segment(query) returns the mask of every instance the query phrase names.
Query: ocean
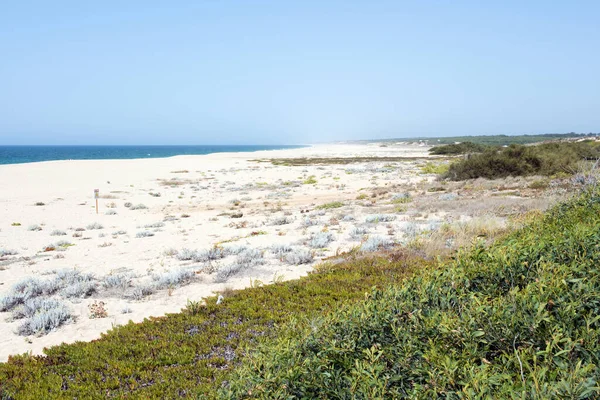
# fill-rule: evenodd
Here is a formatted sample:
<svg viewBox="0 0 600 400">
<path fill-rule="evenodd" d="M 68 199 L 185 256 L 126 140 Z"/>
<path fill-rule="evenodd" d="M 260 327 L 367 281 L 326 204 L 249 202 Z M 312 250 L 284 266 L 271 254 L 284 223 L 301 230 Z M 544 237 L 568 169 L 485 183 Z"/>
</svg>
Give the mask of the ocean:
<svg viewBox="0 0 600 400">
<path fill-rule="evenodd" d="M 143 145 L 113 146 L 78 146 L 0 146 L 0 164 L 14 164 L 56 160 L 126 159 L 155 158 L 161 158 L 179 155 L 200 155 L 225 152 L 248 152 L 264 150 L 274 150 L 296 148 L 300 148 L 305 146 L 285 145 Z"/>
</svg>

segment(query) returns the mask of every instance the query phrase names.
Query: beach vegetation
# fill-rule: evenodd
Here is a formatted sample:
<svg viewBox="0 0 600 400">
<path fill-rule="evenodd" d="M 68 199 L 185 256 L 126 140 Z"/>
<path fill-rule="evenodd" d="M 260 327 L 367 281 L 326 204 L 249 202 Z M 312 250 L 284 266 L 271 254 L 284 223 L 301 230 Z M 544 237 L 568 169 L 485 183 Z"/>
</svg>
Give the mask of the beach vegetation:
<svg viewBox="0 0 600 400">
<path fill-rule="evenodd" d="M 390 222 L 395 220 L 397 216 L 390 214 L 376 214 L 374 215 L 369 215 L 365 218 L 365 222 L 370 223 L 376 224 L 382 222 Z"/>
<path fill-rule="evenodd" d="M 365 242 L 360 246 L 360 250 L 364 252 L 371 252 L 378 251 L 384 249 L 388 249 L 392 247 L 394 243 L 389 239 L 378 236 L 369 236 Z"/>
<path fill-rule="evenodd" d="M 596 261 L 599 250 L 600 203 L 596 193 L 557 207 L 545 216 L 488 248 L 477 245 L 437 268 L 422 269 L 399 285 L 370 291 L 364 301 L 344 307 L 320 318 L 292 322 L 280 332 L 276 340 L 271 340 L 247 357 L 221 390 L 221 396 L 228 398 L 289 398 L 300 392 L 305 398 L 462 398 L 597 398 L 600 394 L 597 384 L 600 324 L 596 302 L 589 295 L 600 290 L 600 270 Z"/>
<path fill-rule="evenodd" d="M 0 395 L 5 398 L 19 398 L 23 393 L 32 398 L 100 398 L 109 396 L 145 398 L 441 398 L 595 398 L 600 395 L 597 383 L 600 328 L 597 295 L 600 290 L 600 235 L 600 194 L 593 191 L 552 209 L 546 216 L 531 219 L 518 231 L 500 236 L 496 242 L 488 245 L 478 241 L 447 258 L 421 257 L 423 250 L 409 247 L 382 249 L 366 255 L 357 250 L 339 261 L 321 264 L 305 278 L 228 292 L 223 304 L 217 304 L 216 297 L 207 298 L 202 308 L 115 327 L 97 340 L 49 347 L 43 356 L 19 355 L 0 365 Z M 452 232 L 452 226 L 427 227 L 436 232 Z M 0 297 L 0 304 L 14 302 Z M 285 252 L 286 259 L 297 250 Z M 312 257 L 310 249 L 300 248 Z"/>
<path fill-rule="evenodd" d="M 326 248 L 334 239 L 334 235 L 329 232 L 318 232 L 313 234 L 308 243 L 309 246 L 314 249 Z"/>
<path fill-rule="evenodd" d="M 472 153 L 480 153 L 487 150 L 491 147 L 484 144 L 478 143 L 474 143 L 470 141 L 464 141 L 466 142 L 447 144 L 443 145 L 435 146 L 429 149 L 429 153 L 433 155 L 456 155 Z"/>
<path fill-rule="evenodd" d="M 151 228 L 160 228 L 165 226 L 164 222 L 157 222 L 153 223 L 144 225 L 144 228 L 150 229 Z"/>
<path fill-rule="evenodd" d="M 68 307 L 62 302 L 56 299 L 36 298 L 28 299 L 13 315 L 14 319 L 25 319 L 17 328 L 16 333 L 22 336 L 37 335 L 44 335 L 66 323 L 70 322 L 74 319 Z"/>
<path fill-rule="evenodd" d="M 354 226 L 349 232 L 349 234 L 350 238 L 355 240 L 362 239 L 369 231 L 367 227 L 363 226 Z"/>
<path fill-rule="evenodd" d="M 149 208 L 145 205 L 141 203 L 138 204 L 134 205 L 132 205 L 128 208 L 131 210 L 141 210 Z"/>
<path fill-rule="evenodd" d="M 316 184 L 317 182 L 317 180 L 315 176 L 313 175 L 311 175 L 302 182 L 304 184 Z"/>
<path fill-rule="evenodd" d="M 425 174 L 431 174 L 440 175 L 444 174 L 448 171 L 449 167 L 449 163 L 441 163 L 427 162 L 426 164 L 420 167 L 421 172 Z"/>
<path fill-rule="evenodd" d="M 512 176 L 525 176 L 534 175 L 551 176 L 562 172 L 571 174 L 577 173 L 583 160 L 597 160 L 600 156 L 600 143 L 589 141 L 582 142 L 560 142 L 546 143 L 533 146 L 512 145 L 504 148 L 488 150 L 483 153 L 473 155 L 465 159 L 457 161 L 450 165 L 449 169 L 443 176 L 451 180 L 462 180 L 480 178 L 494 179 Z"/>
<path fill-rule="evenodd" d="M 152 277 L 154 282 L 157 289 L 165 289 L 173 287 L 178 287 L 183 285 L 188 284 L 192 281 L 195 276 L 194 271 L 185 269 L 180 269 L 176 270 L 170 271 L 160 274 L 156 274 Z"/>
<path fill-rule="evenodd" d="M 129 275 L 119 274 L 111 274 L 104 277 L 102 281 L 102 286 L 107 289 L 118 288 L 124 290 L 130 286 L 131 282 L 131 278 Z"/>
<path fill-rule="evenodd" d="M 269 221 L 269 225 L 273 225 L 275 226 L 289 224 L 293 222 L 293 218 L 291 218 L 284 216 L 280 216 L 282 217 L 277 217 L 272 219 Z"/>
<path fill-rule="evenodd" d="M 42 227 L 41 226 L 37 224 L 32 224 L 34 225 L 29 225 L 27 229 L 29 231 L 41 231 L 42 229 Z"/>
<path fill-rule="evenodd" d="M 439 200 L 444 201 L 453 201 L 458 199 L 459 198 L 458 194 L 454 193 L 445 193 L 438 196 Z"/>
<path fill-rule="evenodd" d="M 281 244 L 273 244 L 269 249 L 278 259 L 282 260 L 285 255 L 293 250 L 293 248 L 291 245 Z"/>
<path fill-rule="evenodd" d="M 410 193 L 406 192 L 404 193 L 394 194 L 391 198 L 391 203 L 394 204 L 403 204 L 411 202 L 412 200 Z"/>
<path fill-rule="evenodd" d="M 0 248 L 0 257 L 4 257 L 8 256 L 17 255 L 18 253 L 19 252 L 13 249 Z"/>
<path fill-rule="evenodd" d="M 101 224 L 97 222 L 93 222 L 95 223 L 88 224 L 86 227 L 87 230 L 97 230 L 104 229 L 104 226 Z"/>
<path fill-rule="evenodd" d="M 311 263 L 314 259 L 312 252 L 308 249 L 296 248 L 286 253 L 282 260 L 287 264 L 296 265 L 307 264 Z"/>
<path fill-rule="evenodd" d="M 344 203 L 340 201 L 333 201 L 335 202 L 331 202 L 320 205 L 316 207 L 316 209 L 320 209 L 327 210 L 332 209 L 339 208 L 344 206 Z"/>
</svg>

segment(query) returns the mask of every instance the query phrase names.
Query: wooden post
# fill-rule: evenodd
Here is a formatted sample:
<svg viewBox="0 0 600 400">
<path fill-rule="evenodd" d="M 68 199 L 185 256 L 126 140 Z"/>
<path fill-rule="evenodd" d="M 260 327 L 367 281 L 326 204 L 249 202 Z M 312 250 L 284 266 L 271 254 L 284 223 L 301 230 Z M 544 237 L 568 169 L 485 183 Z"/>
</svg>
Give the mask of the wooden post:
<svg viewBox="0 0 600 400">
<path fill-rule="evenodd" d="M 98 214 L 98 203 L 99 193 L 99 189 L 94 189 L 94 193 L 96 206 L 96 214 Z"/>
</svg>

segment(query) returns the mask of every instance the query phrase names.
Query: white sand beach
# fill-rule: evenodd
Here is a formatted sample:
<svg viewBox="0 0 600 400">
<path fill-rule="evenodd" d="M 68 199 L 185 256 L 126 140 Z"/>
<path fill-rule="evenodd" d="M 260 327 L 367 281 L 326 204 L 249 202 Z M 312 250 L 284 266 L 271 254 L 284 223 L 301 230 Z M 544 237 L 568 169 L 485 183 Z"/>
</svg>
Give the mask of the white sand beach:
<svg viewBox="0 0 600 400">
<path fill-rule="evenodd" d="M 0 295 L 6 305 L 16 283 L 27 281 L 18 291 L 36 290 L 63 303 L 71 316 L 69 322 L 45 334 L 16 333 L 27 319 L 19 310 L 22 304 L 0 312 L 0 362 L 18 353 L 42 354 L 43 348 L 65 342 L 94 340 L 115 325 L 180 311 L 188 300 L 196 301 L 229 288 L 243 288 L 258 280 L 266 284 L 281 279 L 294 279 L 306 274 L 322 259 L 361 245 L 367 236 L 397 242 L 403 239 L 403 231 L 382 223 L 365 224 L 365 218 L 377 213 L 368 201 L 356 200 L 366 187 L 393 185 L 407 185 L 434 179 L 418 170 L 424 161 L 382 162 L 296 166 L 274 165 L 265 159 L 312 157 L 427 157 L 427 148 L 416 144 L 389 144 L 384 147 L 374 144 L 331 144 L 298 149 L 172 157 L 162 159 L 59 161 L 0 166 Z M 103 301 L 107 314 L 106 318 L 90 318 L 89 304 Z M 406 222 L 402 214 L 393 217 L 396 228 Z M 99 211 L 96 215 L 94 189 L 99 189 Z M 329 209 L 316 209 L 329 202 L 343 202 Z M 218 254 L 209 253 L 216 246 Z"/>
</svg>

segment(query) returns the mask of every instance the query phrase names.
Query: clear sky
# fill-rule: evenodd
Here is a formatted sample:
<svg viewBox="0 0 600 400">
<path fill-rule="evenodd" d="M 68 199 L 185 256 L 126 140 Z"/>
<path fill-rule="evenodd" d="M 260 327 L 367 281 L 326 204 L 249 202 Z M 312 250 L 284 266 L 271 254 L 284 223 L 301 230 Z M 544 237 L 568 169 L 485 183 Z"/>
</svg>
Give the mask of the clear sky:
<svg viewBox="0 0 600 400">
<path fill-rule="evenodd" d="M 25 1 L 4 1 L 0 6 L 0 144 L 288 144 L 353 139 L 365 139 L 438 135 L 551 133 L 600 131 L 600 1 L 386 1 L 318 0 L 72 1 Z"/>
</svg>

